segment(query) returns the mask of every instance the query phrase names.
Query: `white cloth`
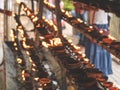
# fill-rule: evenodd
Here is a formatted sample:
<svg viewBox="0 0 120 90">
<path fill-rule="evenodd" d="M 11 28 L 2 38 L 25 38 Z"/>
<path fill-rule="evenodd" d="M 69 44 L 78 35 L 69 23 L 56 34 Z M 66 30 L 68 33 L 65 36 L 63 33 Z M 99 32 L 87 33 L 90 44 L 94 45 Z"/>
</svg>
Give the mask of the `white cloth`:
<svg viewBox="0 0 120 90">
<path fill-rule="evenodd" d="M 99 9 L 98 11 L 95 11 L 93 24 L 108 24 L 108 13 L 107 13 L 103 10 Z"/>
</svg>

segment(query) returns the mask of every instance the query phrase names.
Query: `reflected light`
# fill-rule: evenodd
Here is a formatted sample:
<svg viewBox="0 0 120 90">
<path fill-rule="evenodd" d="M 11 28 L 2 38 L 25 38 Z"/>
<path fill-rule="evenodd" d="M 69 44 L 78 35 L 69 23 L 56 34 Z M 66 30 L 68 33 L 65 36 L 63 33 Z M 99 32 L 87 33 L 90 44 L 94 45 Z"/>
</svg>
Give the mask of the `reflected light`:
<svg viewBox="0 0 120 90">
<path fill-rule="evenodd" d="M 21 2 L 21 0 L 16 0 L 16 1 L 19 5 Z"/>
</svg>

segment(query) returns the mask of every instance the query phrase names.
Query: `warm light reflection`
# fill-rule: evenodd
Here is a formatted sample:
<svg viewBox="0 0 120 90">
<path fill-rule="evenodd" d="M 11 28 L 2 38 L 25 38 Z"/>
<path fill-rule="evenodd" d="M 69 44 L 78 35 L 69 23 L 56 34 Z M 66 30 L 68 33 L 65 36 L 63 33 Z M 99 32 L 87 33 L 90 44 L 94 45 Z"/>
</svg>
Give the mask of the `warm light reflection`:
<svg viewBox="0 0 120 90">
<path fill-rule="evenodd" d="M 54 25 L 53 26 L 55 31 L 58 31 L 57 27 Z"/>
<path fill-rule="evenodd" d="M 84 58 L 85 63 L 86 62 L 89 62 L 89 59 L 88 58 Z"/>
<path fill-rule="evenodd" d="M 40 24 L 37 24 L 36 27 L 40 27 Z"/>
<path fill-rule="evenodd" d="M 67 11 L 66 10 L 65 15 L 67 15 L 70 19 L 70 17 L 74 17 Z"/>
<path fill-rule="evenodd" d="M 50 40 L 50 46 L 57 46 L 62 44 L 61 39 L 59 38 L 54 38 Z"/>
<path fill-rule="evenodd" d="M 70 39 L 67 41 L 70 43 L 72 43 L 72 40 Z"/>
<path fill-rule="evenodd" d="M 17 58 L 17 61 L 20 65 L 22 63 L 22 59 L 21 58 Z"/>
<path fill-rule="evenodd" d="M 48 44 L 46 42 L 42 41 L 42 45 L 47 48 L 48 48 Z"/>
<path fill-rule="evenodd" d="M 34 22 L 36 22 L 38 19 L 38 17 L 35 17 L 31 20 Z"/>
<path fill-rule="evenodd" d="M 83 23 L 83 20 L 82 20 L 78 18 L 77 21 L 80 21 L 78 22 Z"/>
<path fill-rule="evenodd" d="M 108 35 L 109 38 L 113 40 L 116 40 L 116 38 L 110 35 Z"/>
<path fill-rule="evenodd" d="M 17 46 L 15 49 L 16 50 L 18 50 Z"/>
<path fill-rule="evenodd" d="M 24 8 L 24 11 L 27 11 L 27 8 Z"/>
<path fill-rule="evenodd" d="M 43 90 L 42 86 L 41 88 L 38 88 L 38 90 Z"/>
<path fill-rule="evenodd" d="M 33 79 L 36 81 L 40 80 L 39 79 L 38 77 Z"/>
<path fill-rule="evenodd" d="M 24 77 L 25 71 L 24 69 L 22 72 L 22 78 L 25 82 L 25 75 Z"/>
<path fill-rule="evenodd" d="M 31 65 L 35 67 L 36 66 L 34 63 Z"/>
<path fill-rule="evenodd" d="M 93 29 L 93 26 L 89 26 L 90 29 Z"/>
<path fill-rule="evenodd" d="M 31 62 L 33 62 L 30 56 L 29 58 L 29 62 L 33 63 Z"/>
<path fill-rule="evenodd" d="M 73 46 L 75 49 L 80 50 L 80 47 L 76 45 L 73 45 Z"/>
<path fill-rule="evenodd" d="M 100 30 L 99 33 L 103 34 L 103 30 Z"/>
<path fill-rule="evenodd" d="M 17 46 L 17 43 L 14 43 L 14 46 Z"/>
<path fill-rule="evenodd" d="M 27 15 L 30 16 L 31 12 L 27 10 Z"/>
<path fill-rule="evenodd" d="M 87 56 L 83 53 L 82 56 L 83 57 Z"/>
<path fill-rule="evenodd" d="M 82 54 L 82 52 L 80 51 L 77 52 L 80 54 Z"/>
<path fill-rule="evenodd" d="M 21 0 L 16 0 L 16 1 L 19 5 L 21 2 Z"/>
<path fill-rule="evenodd" d="M 42 36 L 39 36 L 39 37 L 41 40 L 46 39 Z"/>
<path fill-rule="evenodd" d="M 27 55 L 31 55 L 30 54 L 27 50 L 26 53 Z"/>
<path fill-rule="evenodd" d="M 15 40 L 14 37 L 14 35 L 13 30 L 10 30 L 10 36 L 13 42 Z"/>
<path fill-rule="evenodd" d="M 15 13 L 13 12 L 12 11 L 12 16 L 15 17 Z"/>
<path fill-rule="evenodd" d="M 31 68 L 33 69 L 31 70 L 35 72 L 37 70 L 35 68 Z"/>
<path fill-rule="evenodd" d="M 31 48 L 30 47 L 28 44 L 27 46 L 25 42 L 23 42 L 23 47 L 27 49 L 27 48 Z"/>
</svg>

